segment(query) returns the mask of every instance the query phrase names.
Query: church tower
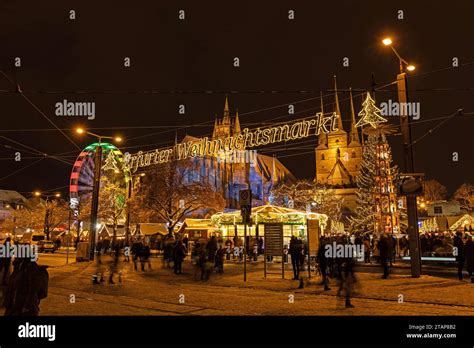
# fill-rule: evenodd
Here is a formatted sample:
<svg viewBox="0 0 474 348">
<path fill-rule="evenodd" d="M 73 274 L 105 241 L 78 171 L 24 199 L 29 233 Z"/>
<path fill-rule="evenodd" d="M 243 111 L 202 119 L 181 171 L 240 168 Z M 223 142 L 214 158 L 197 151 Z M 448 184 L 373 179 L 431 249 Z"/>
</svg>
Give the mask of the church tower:
<svg viewBox="0 0 474 348">
<path fill-rule="evenodd" d="M 338 115 L 337 124 L 337 131 L 319 137 L 318 144 L 315 151 L 316 155 L 316 175 L 315 180 L 319 183 L 328 185 L 349 186 L 353 185 L 355 181 L 355 177 L 358 173 L 360 169 L 360 164 L 362 157 L 362 146 L 359 139 L 359 134 L 356 127 L 355 114 L 352 96 L 352 89 L 350 92 L 351 118 L 351 126 L 349 134 L 344 130 L 339 102 L 336 76 L 334 76 L 334 82 L 335 100 L 334 113 Z M 321 101 L 321 108 L 323 113 L 323 107 Z"/>
<path fill-rule="evenodd" d="M 235 117 L 231 119 L 228 101 L 228 99 L 226 95 L 223 115 L 223 119 L 215 119 L 214 128 L 212 138 L 224 138 L 235 134 L 240 133 L 241 129 L 240 128 L 240 123 L 238 114 L 238 110 Z"/>
</svg>

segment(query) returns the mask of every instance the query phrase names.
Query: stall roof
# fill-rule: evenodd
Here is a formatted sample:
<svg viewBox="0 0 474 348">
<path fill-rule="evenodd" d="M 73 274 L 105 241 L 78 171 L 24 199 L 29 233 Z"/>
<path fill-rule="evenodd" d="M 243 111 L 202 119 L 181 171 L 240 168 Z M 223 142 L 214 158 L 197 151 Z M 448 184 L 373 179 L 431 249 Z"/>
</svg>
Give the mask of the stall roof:
<svg viewBox="0 0 474 348">
<path fill-rule="evenodd" d="M 321 221 L 325 225 L 328 219 L 327 215 L 317 213 L 301 211 L 289 208 L 267 204 L 260 206 L 251 208 L 251 216 L 255 223 L 282 222 L 288 224 L 301 224 L 306 222 L 306 219 L 316 219 Z M 211 218 L 212 223 L 218 226 L 224 224 L 241 224 L 241 211 L 235 211 L 227 213 L 220 213 L 214 214 Z"/>
<path fill-rule="evenodd" d="M 140 223 L 139 233 L 143 235 L 151 235 L 156 234 L 167 235 L 169 232 L 166 224 L 164 223 Z"/>
</svg>

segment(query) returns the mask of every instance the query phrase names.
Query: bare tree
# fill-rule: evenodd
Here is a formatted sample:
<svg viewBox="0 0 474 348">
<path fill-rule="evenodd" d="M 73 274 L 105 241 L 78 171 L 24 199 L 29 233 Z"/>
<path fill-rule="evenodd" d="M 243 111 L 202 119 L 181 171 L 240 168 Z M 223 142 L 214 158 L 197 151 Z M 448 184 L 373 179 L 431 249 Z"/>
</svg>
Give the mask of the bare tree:
<svg viewBox="0 0 474 348">
<path fill-rule="evenodd" d="M 429 201 L 433 201 L 442 200 L 446 199 L 447 194 L 447 190 L 445 186 L 440 183 L 436 180 L 432 179 L 433 180 L 429 180 L 425 181 L 424 186 L 424 196 L 425 200 Z"/>
<path fill-rule="evenodd" d="M 300 180 L 294 183 L 283 183 L 275 187 L 271 192 L 273 198 L 273 202 L 278 205 L 299 210 L 306 210 L 308 205 L 314 208 L 318 213 L 326 214 L 333 221 L 341 221 L 342 215 L 342 208 L 344 201 L 334 193 L 334 190 L 329 189 L 323 185 L 307 180 Z"/>
<path fill-rule="evenodd" d="M 113 242 L 116 243 L 117 231 L 117 227 L 119 223 L 124 222 L 126 210 L 126 193 L 124 188 L 113 183 L 109 183 L 101 189 L 99 203 L 99 217 L 104 220 L 105 223 L 110 223 L 113 227 Z"/>
<path fill-rule="evenodd" d="M 49 200 L 47 201 L 41 201 L 38 203 L 31 203 L 27 205 L 22 209 L 14 211 L 13 215 L 15 218 L 16 226 L 34 229 L 43 229 L 46 239 L 49 240 L 51 232 L 60 225 L 66 222 L 68 218 L 68 209 L 64 200 Z"/>
<path fill-rule="evenodd" d="M 174 161 L 156 166 L 146 173 L 139 186 L 135 191 L 131 203 L 131 212 L 141 220 L 161 222 L 167 223 L 167 227 L 170 235 L 172 235 L 175 225 L 186 217 L 192 216 L 199 217 L 205 217 L 224 208 L 225 204 L 225 200 L 220 193 L 215 191 L 205 178 L 199 176 L 199 171 L 188 161 Z"/>
<path fill-rule="evenodd" d="M 460 203 L 461 208 L 466 210 L 470 212 L 472 211 L 472 207 L 474 200 L 474 185 L 473 185 L 469 183 L 464 183 L 456 190 L 453 196 L 454 200 L 455 200 Z"/>
</svg>

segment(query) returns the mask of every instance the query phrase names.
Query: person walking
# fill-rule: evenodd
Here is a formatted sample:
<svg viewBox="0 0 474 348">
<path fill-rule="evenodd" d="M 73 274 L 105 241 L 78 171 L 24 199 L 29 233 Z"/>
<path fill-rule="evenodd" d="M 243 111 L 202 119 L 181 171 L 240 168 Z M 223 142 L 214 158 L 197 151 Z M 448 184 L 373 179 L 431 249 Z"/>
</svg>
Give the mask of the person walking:
<svg viewBox="0 0 474 348">
<path fill-rule="evenodd" d="M 351 257 L 340 259 L 336 259 L 339 266 L 339 281 L 340 281 L 338 290 L 337 295 L 342 297 L 345 291 L 345 308 L 354 308 L 354 306 L 351 302 L 351 297 L 354 290 L 354 284 L 357 282 L 354 271 L 355 260 Z"/>
<path fill-rule="evenodd" d="M 118 280 L 120 284 L 122 281 L 121 273 L 119 270 L 120 247 L 118 243 L 114 243 L 116 244 L 113 246 L 113 250 L 112 257 L 113 257 L 112 261 L 110 265 L 110 269 L 109 284 L 115 284 L 114 279 L 113 281 L 114 274 L 118 273 Z"/>
<path fill-rule="evenodd" d="M 300 266 L 301 248 L 300 244 L 295 236 L 292 236 L 290 240 L 289 251 L 291 258 L 293 271 L 294 275 L 293 280 L 298 280 L 299 278 Z"/>
<path fill-rule="evenodd" d="M 471 283 L 474 283 L 474 244 L 472 235 L 468 235 L 467 241 L 464 248 L 464 253 L 466 261 L 467 270 L 471 279 Z"/>
<path fill-rule="evenodd" d="M 48 291 L 49 276 L 47 270 L 47 266 L 40 266 L 29 258 L 21 258 L 17 257 L 13 262 L 14 269 L 9 279 L 4 299 L 5 316 L 37 316 L 40 310 L 39 305 L 41 300 L 47 297 Z"/>
<path fill-rule="evenodd" d="M 217 249 L 217 241 L 215 236 L 212 236 L 206 246 L 206 250 L 208 258 L 208 262 L 211 262 L 213 266 L 214 264 L 215 266 L 215 260 Z"/>
<path fill-rule="evenodd" d="M 143 245 L 140 240 L 139 241 L 138 239 L 133 242 L 131 250 L 132 254 L 132 258 L 134 265 L 134 270 L 137 271 L 137 260 L 139 259 L 142 247 L 143 247 Z"/>
<path fill-rule="evenodd" d="M 318 262 L 323 284 L 324 286 L 324 291 L 328 291 L 331 290 L 328 285 L 329 284 L 328 273 L 328 259 L 326 255 L 326 245 L 328 244 L 326 238 L 322 237 L 321 240 L 319 248 L 317 254 L 317 262 Z"/>
<path fill-rule="evenodd" d="M 364 263 L 371 263 L 370 257 L 371 253 L 371 248 L 370 241 L 369 237 L 365 237 L 363 241 L 364 253 Z"/>
<path fill-rule="evenodd" d="M 139 253 L 140 262 L 142 271 L 145 271 L 145 264 L 148 264 L 148 269 L 151 270 L 151 265 L 150 258 L 151 252 L 149 243 L 145 241 L 142 245 L 142 247 Z"/>
<path fill-rule="evenodd" d="M 380 261 L 383 268 L 383 274 L 382 279 L 387 279 L 388 277 L 388 260 L 390 256 L 390 252 L 391 252 L 388 238 L 386 234 L 382 234 L 378 243 L 377 246 L 380 256 Z"/>
<path fill-rule="evenodd" d="M 182 274 L 182 264 L 184 259 L 186 255 L 186 248 L 184 244 L 181 240 L 178 240 L 175 245 L 173 251 L 174 272 L 176 274 Z"/>
<path fill-rule="evenodd" d="M 0 271 L 2 271 L 2 285 L 7 285 L 7 282 L 10 271 L 11 261 L 11 257 L 1 257 L 0 260 Z M 10 237 L 7 237 L 4 243 L 5 250 L 9 250 L 11 245 L 12 245 Z"/>
<path fill-rule="evenodd" d="M 225 249 L 221 246 L 220 246 L 217 252 L 216 257 L 216 264 L 217 272 L 221 274 L 224 273 L 224 261 Z"/>
<path fill-rule="evenodd" d="M 465 262 L 464 255 L 464 243 L 462 239 L 462 232 L 458 231 L 455 236 L 453 242 L 454 249 L 453 252 L 454 255 L 458 264 L 458 277 L 461 282 L 463 279 L 463 274 L 464 260 Z"/>
</svg>

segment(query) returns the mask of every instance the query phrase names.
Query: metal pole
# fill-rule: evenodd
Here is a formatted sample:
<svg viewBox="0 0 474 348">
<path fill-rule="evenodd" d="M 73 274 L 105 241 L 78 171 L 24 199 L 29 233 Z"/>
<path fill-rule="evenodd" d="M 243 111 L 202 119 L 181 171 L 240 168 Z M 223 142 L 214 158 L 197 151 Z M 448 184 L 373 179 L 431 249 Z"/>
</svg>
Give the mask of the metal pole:
<svg viewBox="0 0 474 348">
<path fill-rule="evenodd" d="M 244 259 L 243 257 L 244 265 L 244 282 L 246 282 L 247 278 L 246 270 L 247 250 L 247 223 L 245 220 L 244 225 Z"/>
<path fill-rule="evenodd" d="M 71 223 L 71 209 L 69 209 L 68 220 L 68 224 L 67 241 L 66 247 L 67 249 L 67 253 L 66 264 L 68 264 L 69 248 L 70 235 Z"/>
<path fill-rule="evenodd" d="M 308 262 L 308 279 L 312 278 L 311 277 L 311 259 L 310 246 L 309 231 L 307 218 L 305 219 L 306 225 L 306 232 L 307 244 Z"/>
<path fill-rule="evenodd" d="M 410 195 L 406 197 L 407 204 L 408 226 L 407 232 L 409 239 L 409 245 L 411 265 L 411 275 L 415 278 L 419 278 L 421 274 L 422 268 L 420 250 L 420 244 L 418 226 L 418 222 L 416 196 Z M 404 114 L 404 108 L 401 108 L 402 112 L 400 116 L 401 129 L 403 141 L 404 157 L 404 168 L 407 173 L 414 173 L 414 158 L 411 133 L 411 124 L 409 116 Z M 399 103 L 408 103 L 407 79 L 405 73 L 402 72 L 397 75 L 397 81 L 398 97 Z"/>
<path fill-rule="evenodd" d="M 90 225 L 90 260 L 93 261 L 95 254 L 95 243 L 97 227 L 97 219 L 99 200 L 99 196 L 101 167 L 101 163 L 102 151 L 100 139 L 99 138 L 99 143 L 96 149 L 95 156 L 94 179 L 93 193 L 92 197 Z"/>
<path fill-rule="evenodd" d="M 129 246 L 130 230 L 130 204 L 131 195 L 133 182 L 133 178 L 131 175 L 128 185 L 127 205 L 126 225 L 125 248 Z"/>
</svg>

